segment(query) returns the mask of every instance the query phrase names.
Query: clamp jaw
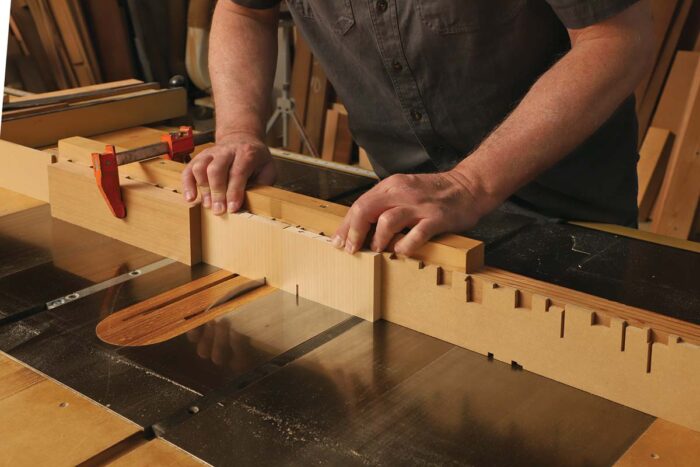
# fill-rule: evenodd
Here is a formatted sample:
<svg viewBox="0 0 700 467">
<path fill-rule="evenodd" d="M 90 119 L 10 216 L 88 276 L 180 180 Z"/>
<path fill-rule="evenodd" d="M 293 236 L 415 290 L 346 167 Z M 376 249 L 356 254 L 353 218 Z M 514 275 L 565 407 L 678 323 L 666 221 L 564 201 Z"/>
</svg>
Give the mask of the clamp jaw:
<svg viewBox="0 0 700 467">
<path fill-rule="evenodd" d="M 186 126 L 180 126 L 179 131 L 167 133 L 161 136 L 161 141 L 167 144 L 168 148 L 168 153 L 163 156 L 164 158 L 175 161 L 185 163 L 189 162 L 190 158 L 190 154 L 194 151 L 195 147 L 192 127 Z"/>
<path fill-rule="evenodd" d="M 161 142 L 154 145 L 122 152 L 117 154 L 113 145 L 107 145 L 104 153 L 92 153 L 93 168 L 98 188 L 113 215 L 122 219 L 126 217 L 126 208 L 121 193 L 118 169 L 119 165 L 146 160 L 154 157 L 161 156 L 167 159 L 185 163 L 189 161 L 190 155 L 195 150 L 195 140 L 192 128 L 184 125 L 177 131 L 162 135 Z"/>
<path fill-rule="evenodd" d="M 92 153 L 93 168 L 98 188 L 111 211 L 114 216 L 118 218 L 126 218 L 126 208 L 121 195 L 121 191 L 119 181 L 118 167 L 115 149 L 114 145 L 107 145 L 104 153 Z"/>
</svg>

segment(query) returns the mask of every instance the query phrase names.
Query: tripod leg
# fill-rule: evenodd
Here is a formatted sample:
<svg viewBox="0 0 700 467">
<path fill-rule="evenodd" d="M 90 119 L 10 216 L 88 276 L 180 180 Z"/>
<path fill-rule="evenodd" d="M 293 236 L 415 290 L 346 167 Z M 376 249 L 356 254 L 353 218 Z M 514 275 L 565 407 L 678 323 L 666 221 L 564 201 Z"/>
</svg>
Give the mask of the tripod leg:
<svg viewBox="0 0 700 467">
<path fill-rule="evenodd" d="M 277 119 L 278 118 L 279 118 L 282 112 L 281 111 L 278 107 L 268 121 L 266 128 L 266 133 L 270 133 L 269 132 L 275 123 Z"/>
<path fill-rule="evenodd" d="M 295 112 L 292 110 L 291 115 L 293 120 L 301 136 L 304 143 L 313 157 L 318 158 L 320 157 L 316 149 L 310 141 L 303 126 L 300 122 Z"/>
</svg>

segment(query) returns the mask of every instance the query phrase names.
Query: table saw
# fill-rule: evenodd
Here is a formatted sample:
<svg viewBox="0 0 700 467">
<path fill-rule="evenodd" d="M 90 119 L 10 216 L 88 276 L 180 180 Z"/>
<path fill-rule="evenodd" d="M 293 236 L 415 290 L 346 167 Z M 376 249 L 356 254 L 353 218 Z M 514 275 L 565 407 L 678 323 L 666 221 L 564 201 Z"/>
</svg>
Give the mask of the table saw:
<svg viewBox="0 0 700 467">
<path fill-rule="evenodd" d="M 629 465 L 660 461 L 692 462 L 700 453 L 698 432 L 613 401 L 591 393 L 529 371 L 527 355 L 505 358 L 498 352 L 471 351 L 449 339 L 383 319 L 364 319 L 312 300 L 293 290 L 278 288 L 171 339 L 145 346 L 114 346 L 96 336 L 97 324 L 116 312 L 217 273 L 217 267 L 201 262 L 190 265 L 52 217 L 50 206 L 43 204 L 0 216 L 0 365 L 12 364 L 69 388 L 128 421 L 130 428 L 105 445 L 85 452 L 73 446 L 66 458 L 61 456 L 61 430 L 47 432 L 47 424 L 26 414 L 6 415 L 23 391 L 0 395 L 0 418 L 7 421 L 0 430 L 0 440 L 14 440 L 18 445 L 0 444 L 10 464 L 21 463 L 25 454 L 33 459 L 52 459 L 47 453 L 28 453 L 33 445 L 50 445 L 66 463 L 134 465 L 152 458 L 135 456 L 145 443 L 155 439 L 176 447 L 177 456 L 166 462 L 189 466 L 201 461 L 216 465 L 284 464 L 399 465 Z M 700 326 L 700 258 L 697 247 L 689 243 L 680 248 L 578 225 L 567 224 L 504 209 L 493 213 L 465 236 L 484 242 L 486 268 L 505 271 L 577 293 L 643 310 L 692 328 Z M 277 187 L 340 205 L 348 205 L 377 181 L 373 178 L 279 157 Z M 437 298 L 432 309 L 414 300 L 420 314 L 440 313 L 441 301 Z M 474 300 L 487 302 L 487 294 L 500 294 L 508 288 L 496 285 Z M 42 434 L 31 441 L 16 434 L 23 429 Z M 616 323 L 593 321 L 589 324 L 614 330 Z M 522 308 L 524 295 L 514 293 L 514 308 Z M 25 399 L 27 409 L 43 403 Z M 534 311 L 536 296 L 525 299 Z M 693 426 L 681 416 L 673 422 Z M 696 414 L 698 406 L 687 406 L 687 413 Z"/>
</svg>

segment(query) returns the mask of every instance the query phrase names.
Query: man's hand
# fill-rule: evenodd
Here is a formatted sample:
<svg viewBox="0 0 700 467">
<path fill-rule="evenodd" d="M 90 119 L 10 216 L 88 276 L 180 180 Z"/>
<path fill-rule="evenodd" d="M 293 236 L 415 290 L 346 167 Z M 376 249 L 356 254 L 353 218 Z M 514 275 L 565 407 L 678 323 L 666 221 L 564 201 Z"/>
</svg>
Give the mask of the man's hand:
<svg viewBox="0 0 700 467">
<path fill-rule="evenodd" d="M 246 184 L 250 181 L 262 184 L 272 184 L 275 179 L 275 167 L 270 153 L 266 145 L 256 136 L 243 133 L 236 133 L 217 140 L 216 145 L 200 153 L 188 164 L 182 174 L 182 179 L 185 199 L 190 202 L 195 200 L 199 189 L 203 207 L 212 209 L 214 214 L 220 215 L 227 211 L 231 213 L 238 211 L 243 206 Z"/>
<path fill-rule="evenodd" d="M 481 196 L 477 197 L 476 187 L 460 172 L 454 170 L 438 174 L 394 175 L 384 180 L 358 199 L 347 213 L 343 223 L 334 236 L 333 243 L 337 248 L 343 248 L 350 253 L 358 251 L 363 245 L 372 225 L 377 224 L 370 247 L 374 252 L 380 252 L 386 249 L 394 235 L 409 227 L 411 231 L 394 245 L 394 251 L 410 257 L 420 247 L 436 235 L 445 232 L 459 232 L 474 226 L 482 215 L 492 208 L 491 203 L 486 204 Z"/>
</svg>

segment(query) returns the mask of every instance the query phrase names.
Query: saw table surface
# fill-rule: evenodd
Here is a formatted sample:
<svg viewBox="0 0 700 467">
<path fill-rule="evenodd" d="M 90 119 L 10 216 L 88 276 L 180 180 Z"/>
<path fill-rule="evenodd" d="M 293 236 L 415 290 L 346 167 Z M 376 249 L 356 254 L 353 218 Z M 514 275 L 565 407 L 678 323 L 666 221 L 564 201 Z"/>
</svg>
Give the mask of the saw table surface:
<svg viewBox="0 0 700 467">
<path fill-rule="evenodd" d="M 51 218 L 46 205 L 0 217 L 0 350 L 103 405 L 170 442 L 215 465 L 264 463 L 275 464 L 341 463 L 345 464 L 612 465 L 653 422 L 653 417 L 391 323 L 370 323 L 279 290 L 176 338 L 153 346 L 120 348 L 103 343 L 95 336 L 95 326 L 108 314 L 212 272 L 214 267 L 172 263 L 76 301 L 15 321 L 8 318 L 47 301 L 156 262 L 159 256 Z M 487 242 L 487 264 L 630 304 L 635 304 L 697 323 L 700 295 L 697 284 L 698 255 L 575 226 L 543 222 L 521 215 L 498 213 L 470 234 Z M 314 177 L 298 177 L 298 167 L 278 183 L 332 201 L 350 201 L 374 182 L 357 177 L 318 171 Z"/>
</svg>

